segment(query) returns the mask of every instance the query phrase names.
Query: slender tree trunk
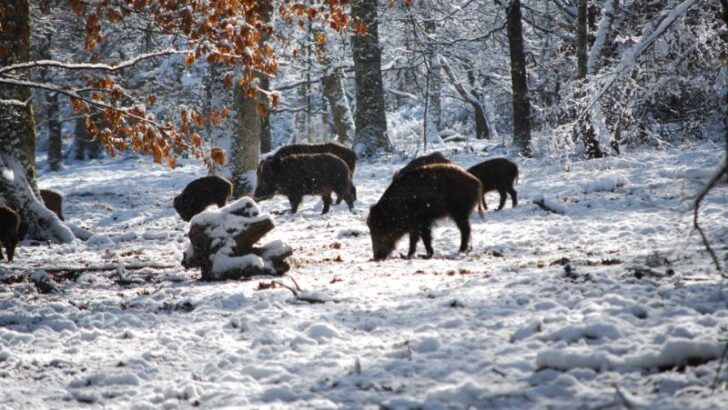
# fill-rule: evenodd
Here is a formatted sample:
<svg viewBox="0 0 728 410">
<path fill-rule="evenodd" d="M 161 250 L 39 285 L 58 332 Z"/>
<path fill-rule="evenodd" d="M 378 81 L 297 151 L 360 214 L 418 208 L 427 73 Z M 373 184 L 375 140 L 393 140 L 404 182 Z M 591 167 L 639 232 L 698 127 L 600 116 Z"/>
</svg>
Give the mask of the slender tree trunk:
<svg viewBox="0 0 728 410">
<path fill-rule="evenodd" d="M 428 92 L 429 96 L 428 109 L 428 118 L 434 129 L 432 131 L 438 134 L 441 129 L 441 87 L 442 79 L 440 59 L 436 45 L 430 40 L 435 34 L 436 30 L 436 26 L 435 22 L 431 20 L 427 20 L 424 25 L 426 34 L 428 38 L 427 43 L 427 56 L 428 62 L 427 66 L 429 70 L 429 87 Z"/>
<path fill-rule="evenodd" d="M 530 156 L 531 125 L 530 104 L 528 92 L 527 75 L 523 41 L 520 0 L 513 0 L 507 8 L 507 33 L 509 44 L 511 68 L 513 116 L 514 141 L 521 149 L 523 155 Z"/>
<path fill-rule="evenodd" d="M 334 67 L 332 62 L 328 55 L 323 43 L 317 43 L 316 52 L 318 56 L 318 60 L 323 67 L 322 86 L 323 93 L 329 106 L 332 118 L 334 130 L 337 136 L 337 140 L 342 143 L 347 145 L 351 143 L 354 136 L 354 122 L 348 100 L 345 91 L 343 81 L 343 71 L 338 67 Z M 315 30 L 316 34 L 320 31 Z"/>
<path fill-rule="evenodd" d="M 68 242 L 73 241 L 73 234 L 52 212 L 46 209 L 38 199 L 38 191 L 35 181 L 35 130 L 33 114 L 30 104 L 24 106 L 12 105 L 0 105 L 0 196 L 5 204 L 16 210 L 20 214 L 26 237 L 34 239 Z M 4 0 L 4 11 L 1 15 L 0 48 L 0 67 L 29 60 L 30 40 L 30 13 L 28 0 Z M 0 100 L 29 101 L 30 92 L 29 88 L 9 86 L 0 87 Z M 6 75 L 28 80 L 28 72 L 15 72 Z"/>
<path fill-rule="evenodd" d="M 103 151 L 100 141 L 93 139 L 93 137 L 88 131 L 86 125 L 84 116 L 79 115 L 76 120 L 74 130 L 75 160 L 96 159 L 101 158 Z M 98 121 L 98 117 L 95 116 L 93 120 Z"/>
<path fill-rule="evenodd" d="M 62 163 L 62 138 L 60 116 L 60 106 L 58 93 L 52 92 L 45 92 L 47 108 L 48 132 L 48 146 L 47 157 L 50 171 L 57 171 L 61 169 Z M 50 60 L 52 57 L 51 53 L 52 45 L 52 33 L 46 36 L 47 43 L 44 43 L 44 47 L 42 51 L 42 58 Z M 48 69 L 43 71 L 42 76 L 45 82 L 50 82 L 51 71 Z"/>
<path fill-rule="evenodd" d="M 263 153 L 269 153 L 272 149 L 272 136 L 271 131 L 270 112 L 267 112 L 261 119 L 260 152 Z M 266 90 L 270 90 L 270 81 L 268 77 L 261 78 L 261 87 Z"/>
<path fill-rule="evenodd" d="M 322 81 L 323 93 L 326 98 L 330 108 L 333 122 L 333 126 L 336 133 L 338 141 L 345 144 L 350 144 L 354 137 L 355 129 L 354 122 L 348 100 L 346 96 L 343 84 L 343 73 L 340 68 L 328 67 L 325 68 L 325 72 Z"/>
<path fill-rule="evenodd" d="M 589 61 L 588 56 L 588 0 L 578 0 L 577 15 L 576 46 L 577 62 L 577 78 L 586 86 Z M 585 112 L 581 118 L 577 120 L 577 133 L 584 142 L 586 149 L 585 154 L 587 158 L 602 158 L 604 154 L 600 145 L 592 120 L 591 112 Z"/>
<path fill-rule="evenodd" d="M 47 152 L 49 168 L 52 171 L 57 171 L 61 169 L 62 165 L 62 135 L 61 124 L 59 116 L 60 106 L 58 93 L 53 92 L 49 92 L 46 99 L 48 106 L 48 154 Z"/>
<path fill-rule="evenodd" d="M 394 148 L 388 136 L 387 131 L 384 94 L 381 67 L 381 51 L 379 47 L 377 12 L 378 0 L 359 0 L 352 3 L 352 18 L 356 21 L 366 24 L 368 35 L 362 36 L 355 35 L 352 40 L 356 88 L 356 103 L 354 149 L 360 156 L 369 157 L 381 152 L 392 152 Z"/>
<path fill-rule="evenodd" d="M 577 70 L 577 77 L 580 79 L 585 79 L 587 72 L 588 51 L 587 24 L 587 20 L 588 0 L 578 0 L 578 6 L 576 38 Z"/>
</svg>

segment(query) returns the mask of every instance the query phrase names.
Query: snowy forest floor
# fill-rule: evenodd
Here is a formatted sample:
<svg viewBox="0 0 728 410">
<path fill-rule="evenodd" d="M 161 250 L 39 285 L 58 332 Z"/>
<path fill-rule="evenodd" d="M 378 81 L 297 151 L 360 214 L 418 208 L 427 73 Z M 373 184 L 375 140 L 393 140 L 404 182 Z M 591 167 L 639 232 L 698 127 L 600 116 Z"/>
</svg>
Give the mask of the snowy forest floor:
<svg viewBox="0 0 728 410">
<path fill-rule="evenodd" d="M 460 234 L 450 221 L 443 221 L 434 229 L 435 258 L 373 262 L 366 216 L 405 159 L 394 157 L 359 164 L 356 177 L 359 201 L 354 215 L 342 204 L 321 217 L 322 200 L 308 196 L 295 216 L 287 215 L 288 201 L 280 196 L 260 204 L 262 211 L 273 213 L 277 226 L 264 240 L 282 239 L 294 248 L 291 274 L 305 291 L 327 302 L 313 305 L 296 300 L 288 289 L 267 287 L 271 277 L 239 282 L 201 283 L 197 271 L 185 271 L 180 265 L 188 228 L 171 207 L 172 198 L 190 181 L 206 172 L 191 161 L 172 171 L 136 157 L 70 164 L 62 173 L 41 172 L 39 185 L 64 192 L 66 221 L 95 233 L 88 241 L 61 245 L 22 245 L 13 264 L 0 264 L 0 404 L 9 408 L 113 407 L 124 408 L 228 407 L 243 408 L 387 408 L 395 409 L 504 408 L 718 408 L 728 403 L 728 392 L 723 385 L 711 392 L 728 331 L 728 294 L 691 224 L 693 199 L 724 155 L 721 145 L 702 141 L 663 150 L 639 150 L 616 157 L 566 164 L 552 160 L 520 159 L 519 206 L 495 212 L 498 194 L 490 193 L 484 220 L 473 214 L 473 250 L 467 255 L 456 254 Z M 728 187 L 724 182 L 706 198 L 701 213 L 702 224 L 724 264 L 728 248 Z M 497 149 L 477 143 L 449 145 L 441 150 L 465 168 L 499 153 Z M 42 276 L 45 269 L 56 282 L 56 292 L 40 295 L 28 275 Z M 564 215 L 546 212 L 532 203 L 541 196 L 558 204 Z M 77 276 L 62 268 L 89 268 Z M 395 253 L 405 252 L 406 238 Z M 720 380 L 728 379 L 725 363 Z"/>
</svg>

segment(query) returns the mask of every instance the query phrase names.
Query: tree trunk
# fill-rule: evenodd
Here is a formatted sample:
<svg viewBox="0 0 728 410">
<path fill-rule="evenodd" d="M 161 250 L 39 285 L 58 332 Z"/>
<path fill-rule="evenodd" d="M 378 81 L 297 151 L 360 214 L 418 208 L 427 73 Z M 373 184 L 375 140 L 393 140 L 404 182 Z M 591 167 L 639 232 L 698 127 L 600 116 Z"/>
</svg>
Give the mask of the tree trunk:
<svg viewBox="0 0 728 410">
<path fill-rule="evenodd" d="M 47 152 L 49 168 L 52 171 L 57 171 L 61 169 L 62 163 L 62 138 L 61 125 L 59 116 L 60 106 L 58 93 L 54 92 L 48 92 L 46 97 L 48 113 L 48 152 Z"/>
<path fill-rule="evenodd" d="M 35 181 L 35 129 L 32 108 L 27 103 L 26 106 L 4 105 L 0 108 L 0 181 L 0 197 L 8 205 L 20 214 L 26 237 L 39 240 L 71 242 L 74 238 L 70 230 L 62 224 L 55 214 L 45 208 L 38 199 L 38 191 Z M 0 67 L 29 60 L 30 40 L 30 13 L 28 0 L 5 0 L 4 5 L 4 13 L 0 14 L 0 23 L 3 29 L 0 33 L 0 50 L 5 50 L 0 55 Z M 6 100 L 29 101 L 31 91 L 25 87 L 6 86 L 0 87 L 0 99 Z M 29 77 L 27 72 L 20 71 L 7 74 L 26 81 Z"/>
<path fill-rule="evenodd" d="M 430 124 L 434 126 L 434 130 L 438 135 L 441 128 L 441 85 L 442 81 L 441 66 L 439 55 L 436 45 L 430 39 L 435 35 L 436 27 L 435 22 L 431 20 L 427 20 L 424 25 L 428 40 L 427 49 L 427 56 L 428 62 L 427 67 L 429 70 L 429 87 L 428 92 L 429 96 L 428 109 L 428 117 Z"/>
<path fill-rule="evenodd" d="M 62 138 L 60 117 L 60 106 L 58 93 L 47 91 L 45 94 L 47 107 L 48 135 L 48 143 L 47 158 L 50 171 L 57 171 L 61 169 L 62 163 Z M 53 43 L 53 36 L 50 32 L 46 37 L 46 42 L 41 52 L 42 59 L 52 60 L 52 55 L 51 51 Z M 42 72 L 42 77 L 45 82 L 51 82 L 51 69 L 47 69 Z"/>
<path fill-rule="evenodd" d="M 588 29 L 587 25 L 588 17 L 588 0 L 578 0 L 577 17 L 576 43 L 577 65 L 577 79 L 581 81 L 586 88 L 588 66 Z M 584 143 L 586 151 L 584 155 L 588 158 L 602 158 L 604 154 L 600 146 L 594 126 L 592 123 L 592 114 L 587 110 L 577 121 L 577 133 Z"/>
<path fill-rule="evenodd" d="M 588 50 L 587 25 L 587 11 L 588 9 L 587 0 L 578 0 L 578 6 L 576 38 L 577 70 L 577 76 L 580 80 L 586 78 L 587 70 Z"/>
<path fill-rule="evenodd" d="M 246 195 L 252 196 L 256 183 L 256 171 L 259 163 L 262 126 L 262 118 L 257 109 L 259 103 L 263 104 L 263 96 L 253 88 L 246 89 L 236 86 L 234 92 L 234 98 L 236 110 L 236 117 L 233 128 L 233 137 L 228 155 L 230 174 L 230 179 L 233 185 L 233 194 L 235 198 Z M 268 2 L 263 0 L 258 0 L 258 6 L 261 10 L 261 16 L 264 23 L 268 22 L 272 8 Z M 265 43 L 268 37 L 261 32 L 260 42 Z M 263 82 L 263 74 L 257 74 L 258 80 Z"/>
<path fill-rule="evenodd" d="M 76 120 L 74 130 L 75 160 L 96 159 L 101 158 L 103 150 L 100 141 L 93 139 L 86 126 L 85 118 L 80 113 Z M 98 121 L 96 117 L 93 120 Z"/>
<path fill-rule="evenodd" d="M 337 136 L 337 140 L 344 144 L 350 144 L 354 138 L 355 130 L 354 122 L 348 100 L 345 93 L 343 82 L 343 73 L 341 69 L 332 67 L 326 67 L 322 81 L 323 93 L 330 107 L 333 122 L 333 126 Z"/>
<path fill-rule="evenodd" d="M 256 111 L 258 101 L 257 92 L 251 92 L 252 96 L 246 94 L 246 90 L 236 86 L 234 96 L 237 113 L 236 118 L 230 150 L 228 157 L 231 180 L 233 184 L 233 194 L 235 198 L 246 195 L 250 196 L 255 188 L 256 172 L 259 160 L 260 135 L 261 131 L 260 117 Z"/>
<path fill-rule="evenodd" d="M 262 153 L 269 153 L 272 149 L 272 136 L 271 131 L 270 112 L 268 112 L 261 118 L 260 151 Z M 270 81 L 268 77 L 263 77 L 261 80 L 261 87 L 265 90 L 270 90 Z"/>
<path fill-rule="evenodd" d="M 381 152 L 393 152 L 393 147 L 387 133 L 387 129 L 382 75 L 381 68 L 381 51 L 379 47 L 377 12 L 378 0 L 360 0 L 353 3 L 351 12 L 353 19 L 367 25 L 368 35 L 362 36 L 355 35 L 352 40 L 356 89 L 356 103 L 354 149 L 360 156 L 367 157 L 373 156 Z"/>
<path fill-rule="evenodd" d="M 513 118 L 514 142 L 521 148 L 523 155 L 530 156 L 531 125 L 530 104 L 528 92 L 527 75 L 523 41 L 520 0 L 513 0 L 507 8 L 507 34 L 509 43 L 511 67 Z"/>
</svg>

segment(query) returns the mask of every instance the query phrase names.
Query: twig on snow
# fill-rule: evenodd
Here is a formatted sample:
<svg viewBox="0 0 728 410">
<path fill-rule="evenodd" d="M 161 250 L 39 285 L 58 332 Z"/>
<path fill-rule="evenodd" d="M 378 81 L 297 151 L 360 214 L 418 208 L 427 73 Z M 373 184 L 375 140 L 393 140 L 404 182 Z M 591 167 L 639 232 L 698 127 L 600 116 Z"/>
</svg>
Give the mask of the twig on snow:
<svg viewBox="0 0 728 410">
<path fill-rule="evenodd" d="M 722 271 L 721 265 L 715 252 L 712 248 L 707 237 L 699 224 L 699 210 L 701 202 L 712 188 L 717 184 L 720 179 L 726 172 L 726 167 L 724 164 L 715 174 L 701 191 L 698 195 L 695 201 L 694 210 L 693 225 L 701 237 L 703 244 L 711 257 L 712 260 L 715 265 L 718 272 L 720 274 L 725 278 L 726 276 Z"/>
</svg>

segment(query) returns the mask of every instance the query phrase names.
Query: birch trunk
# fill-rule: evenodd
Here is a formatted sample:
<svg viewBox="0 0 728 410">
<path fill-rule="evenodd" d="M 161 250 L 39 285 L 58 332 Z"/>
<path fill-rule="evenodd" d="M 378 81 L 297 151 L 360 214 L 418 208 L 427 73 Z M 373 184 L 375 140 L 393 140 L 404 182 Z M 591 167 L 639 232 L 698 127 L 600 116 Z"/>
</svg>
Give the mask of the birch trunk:
<svg viewBox="0 0 728 410">
<path fill-rule="evenodd" d="M 38 240 L 48 240 L 68 243 L 74 239 L 73 234 L 52 212 L 46 209 L 38 199 L 38 191 L 35 181 L 35 129 L 33 113 L 30 104 L 24 106 L 12 105 L 0 106 L 0 196 L 5 204 L 16 210 L 20 214 L 26 237 Z M 0 57 L 0 66 L 29 61 L 30 39 L 30 13 L 28 0 L 6 0 L 0 23 L 4 29 L 0 33 L 0 50 L 6 50 Z M 30 90 L 24 87 L 4 86 L 0 88 L 0 100 L 30 101 Z M 8 74 L 25 80 L 29 77 L 27 72 L 16 72 Z"/>
<path fill-rule="evenodd" d="M 393 147 L 387 133 L 387 128 L 381 64 L 381 52 L 379 45 L 377 12 L 378 0 L 359 0 L 352 3 L 352 18 L 367 25 L 368 35 L 362 36 L 355 35 L 352 40 L 356 88 L 356 101 L 354 149 L 361 157 L 370 157 L 382 152 L 393 152 Z"/>
</svg>

